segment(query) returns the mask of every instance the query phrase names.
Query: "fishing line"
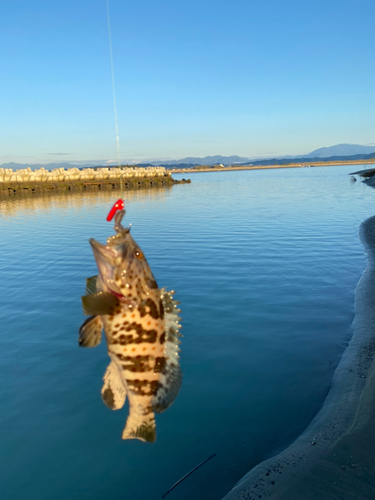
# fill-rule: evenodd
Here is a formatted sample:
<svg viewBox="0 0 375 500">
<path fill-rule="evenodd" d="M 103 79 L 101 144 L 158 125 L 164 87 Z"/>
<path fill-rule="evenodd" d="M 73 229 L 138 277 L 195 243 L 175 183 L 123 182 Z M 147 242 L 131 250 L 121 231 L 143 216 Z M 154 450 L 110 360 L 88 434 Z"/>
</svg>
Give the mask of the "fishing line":
<svg viewBox="0 0 375 500">
<path fill-rule="evenodd" d="M 113 97 L 114 109 L 115 125 L 116 137 L 117 153 L 118 165 L 120 169 L 120 148 L 118 127 L 117 110 L 116 98 L 115 81 L 114 67 L 113 60 L 112 41 L 111 30 L 110 15 L 109 4 L 109 0 L 106 0 L 107 14 L 108 33 L 111 70 L 112 83 Z M 121 195 L 123 198 L 122 174 L 120 174 L 120 185 Z"/>
<path fill-rule="evenodd" d="M 177 486 L 184 480 L 194 472 L 200 467 L 210 460 L 216 456 L 216 453 L 215 453 L 205 460 L 198 465 L 189 472 L 179 480 L 163 495 L 162 494 L 162 499 L 163 499 Z"/>
</svg>

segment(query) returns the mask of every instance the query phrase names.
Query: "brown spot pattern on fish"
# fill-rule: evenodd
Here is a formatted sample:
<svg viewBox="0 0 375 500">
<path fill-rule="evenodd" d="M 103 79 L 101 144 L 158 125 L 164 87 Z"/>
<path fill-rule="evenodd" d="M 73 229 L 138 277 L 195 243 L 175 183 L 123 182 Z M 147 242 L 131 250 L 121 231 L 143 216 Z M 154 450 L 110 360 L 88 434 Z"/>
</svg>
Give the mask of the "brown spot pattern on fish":
<svg viewBox="0 0 375 500">
<path fill-rule="evenodd" d="M 162 300 L 160 300 L 160 305 L 159 303 L 160 311 L 160 318 L 163 319 L 164 317 L 164 309 Z"/>
<path fill-rule="evenodd" d="M 154 372 L 156 373 L 163 372 L 164 369 L 167 361 L 165 357 L 157 357 L 155 360 Z"/>
<path fill-rule="evenodd" d="M 148 298 L 140 303 L 138 309 L 141 317 L 148 315 L 155 319 L 163 318 L 164 314 L 161 303 L 160 302 L 161 308 L 159 305 L 159 311 L 155 303 L 152 299 Z"/>
<path fill-rule="evenodd" d="M 148 372 L 152 370 L 152 366 L 151 366 L 150 362 L 153 358 L 148 355 L 142 356 L 138 355 L 136 356 L 122 356 L 122 360 L 126 362 L 122 365 L 124 369 L 133 372 Z"/>
<path fill-rule="evenodd" d="M 148 396 L 155 395 L 161 384 L 156 380 L 143 380 L 137 379 L 133 380 L 128 378 L 126 381 L 128 385 L 128 390 L 135 394 L 139 396 Z"/>
<path fill-rule="evenodd" d="M 133 331 L 136 336 L 132 334 L 128 335 L 122 334 L 117 339 L 112 341 L 113 344 L 127 345 L 131 344 L 150 343 L 155 343 L 157 339 L 157 330 L 146 330 L 141 327 L 141 325 L 137 325 L 137 328 L 131 329 L 127 328 L 126 331 Z"/>
<path fill-rule="evenodd" d="M 151 289 L 156 289 L 158 288 L 157 283 L 155 279 L 151 278 L 152 279 L 149 279 L 148 283 L 148 287 Z"/>
</svg>

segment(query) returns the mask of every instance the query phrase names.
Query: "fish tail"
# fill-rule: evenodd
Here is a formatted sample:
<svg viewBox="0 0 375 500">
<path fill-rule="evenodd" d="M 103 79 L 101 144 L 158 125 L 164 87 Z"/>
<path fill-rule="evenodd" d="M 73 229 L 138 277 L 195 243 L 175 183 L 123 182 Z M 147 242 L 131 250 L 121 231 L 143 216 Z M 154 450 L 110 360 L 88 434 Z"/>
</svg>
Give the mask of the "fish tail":
<svg viewBox="0 0 375 500">
<path fill-rule="evenodd" d="M 153 412 L 148 413 L 147 415 L 143 415 L 130 411 L 122 436 L 122 439 L 138 439 L 145 442 L 155 442 L 156 438 L 156 429 L 155 416 Z"/>
</svg>

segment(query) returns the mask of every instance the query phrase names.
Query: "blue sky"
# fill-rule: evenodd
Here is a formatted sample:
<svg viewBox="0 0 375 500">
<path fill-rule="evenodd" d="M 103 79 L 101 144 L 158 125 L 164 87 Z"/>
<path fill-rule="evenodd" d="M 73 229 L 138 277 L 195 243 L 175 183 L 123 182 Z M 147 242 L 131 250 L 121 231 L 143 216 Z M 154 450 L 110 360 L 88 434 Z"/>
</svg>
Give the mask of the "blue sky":
<svg viewBox="0 0 375 500">
<path fill-rule="evenodd" d="M 286 0 L 158 0 L 110 0 L 112 37 L 121 159 L 180 158 L 187 156 L 223 155 L 262 156 L 307 153 L 317 148 L 340 143 L 375 144 L 375 37 L 373 33 L 374 0 L 308 0 L 304 1 Z M 14 0 L 1 5 L 0 36 L 2 69 L 0 80 L 0 163 L 11 161 L 23 163 L 64 161 L 107 160 L 117 158 L 106 8 L 105 0 L 66 0 L 62 2 Z"/>
</svg>

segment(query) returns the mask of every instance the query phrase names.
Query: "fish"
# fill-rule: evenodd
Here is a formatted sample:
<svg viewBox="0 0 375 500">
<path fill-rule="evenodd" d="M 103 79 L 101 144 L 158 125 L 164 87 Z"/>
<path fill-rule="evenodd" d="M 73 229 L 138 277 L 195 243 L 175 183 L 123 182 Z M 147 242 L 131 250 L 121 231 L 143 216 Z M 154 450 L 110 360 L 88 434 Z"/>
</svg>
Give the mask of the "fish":
<svg viewBox="0 0 375 500">
<path fill-rule="evenodd" d="M 125 214 L 124 208 L 115 214 L 115 235 L 109 237 L 105 246 L 92 238 L 90 242 L 98 269 L 98 275 L 86 279 L 86 295 L 82 297 L 83 311 L 88 317 L 79 329 L 79 346 L 90 348 L 100 345 L 103 329 L 105 335 L 110 362 L 103 377 L 104 382 L 101 392 L 103 401 L 111 410 L 118 410 L 123 407 L 127 396 L 129 404 L 129 414 L 122 435 L 123 439 L 136 439 L 146 442 L 154 442 L 156 438 L 155 414 L 163 412 L 173 403 L 181 387 L 182 375 L 179 360 L 181 329 L 179 302 L 174 299 L 174 291 L 168 291 L 164 288 L 159 288 L 144 254 L 130 234 L 130 228 L 124 228 L 121 222 Z"/>
</svg>

